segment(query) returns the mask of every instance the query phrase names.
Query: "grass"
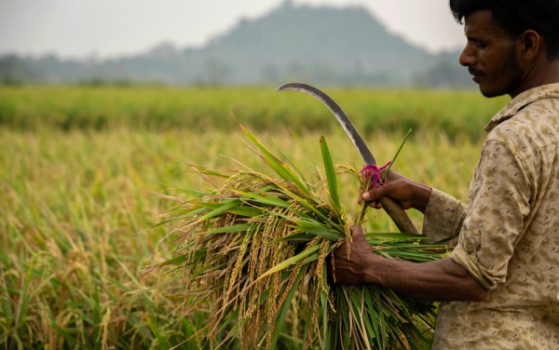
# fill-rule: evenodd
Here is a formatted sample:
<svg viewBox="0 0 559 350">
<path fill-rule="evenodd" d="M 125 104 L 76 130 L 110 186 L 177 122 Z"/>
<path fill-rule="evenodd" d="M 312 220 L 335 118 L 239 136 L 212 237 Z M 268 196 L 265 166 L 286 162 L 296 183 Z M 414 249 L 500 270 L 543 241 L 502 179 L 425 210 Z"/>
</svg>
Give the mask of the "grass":
<svg viewBox="0 0 559 350">
<path fill-rule="evenodd" d="M 188 164 L 197 164 L 212 168 L 239 167 L 221 154 L 241 160 L 253 169 L 270 174 L 264 164 L 231 133 L 219 126 L 206 129 L 159 128 L 136 127 L 123 111 L 173 105 L 190 105 L 180 99 L 186 90 L 164 91 L 113 89 L 29 88 L 1 89 L 0 159 L 0 348 L 15 349 L 117 348 L 128 349 L 168 348 L 176 345 L 205 326 L 209 310 L 203 309 L 188 319 L 178 318 L 176 308 L 181 302 L 163 292 L 173 276 L 143 273 L 146 266 L 162 262 L 169 253 L 166 227 L 144 230 L 159 221 L 158 215 L 170 211 L 171 205 L 167 200 L 144 193 L 140 189 L 173 195 L 162 183 L 183 188 L 202 188 L 206 186 L 197 175 L 189 172 Z M 413 179 L 438 188 L 465 200 L 471 175 L 479 156 L 481 141 L 466 133 L 449 136 L 423 123 L 420 131 L 412 134 L 393 169 Z M 276 154 L 286 153 L 308 179 L 312 179 L 322 160 L 319 144 L 322 130 L 306 131 L 285 129 L 273 132 L 263 127 L 257 135 Z M 75 96 L 94 96 L 83 101 L 84 110 L 97 109 L 114 119 L 114 124 L 100 131 L 89 128 L 62 128 L 48 118 L 55 120 L 66 113 L 64 108 L 52 114 L 53 106 L 79 104 Z M 408 128 L 387 133 L 371 133 L 366 138 L 379 162 L 384 164 L 394 155 Z M 346 136 L 333 127 L 327 137 L 334 164 L 361 164 L 361 160 Z M 32 128 L 21 128 L 5 122 L 6 105 L 15 105 L 37 121 Z M 339 198 L 344 206 L 351 207 L 358 192 L 358 181 L 348 176 L 339 176 Z M 340 92 L 340 103 L 349 111 L 358 110 L 371 92 Z M 370 231 L 383 232 L 396 230 L 383 212 L 370 212 L 375 218 L 367 224 Z M 258 90 L 244 89 L 215 92 L 216 102 L 226 94 L 231 101 L 252 99 Z M 182 344 L 181 349 L 196 349 L 209 345 L 201 340 Z M 458 101 L 463 98 L 462 94 L 440 93 Z M 196 91 L 199 96 L 214 96 L 214 91 Z M 224 114 L 228 104 L 222 101 L 216 103 Z M 421 215 L 412 212 L 412 217 L 421 227 Z M 476 106 L 487 114 L 491 107 Z M 286 110 L 295 104 L 285 99 Z M 315 108 L 312 103 L 305 101 L 307 109 Z M 203 100 L 192 104 L 204 106 Z M 444 106 L 437 113 L 447 113 Z M 485 102 L 471 96 L 472 101 Z M 455 110 L 470 108 L 462 105 Z M 241 113 L 236 116 L 245 122 Z M 437 106 L 429 105 L 436 112 Z"/>
<path fill-rule="evenodd" d="M 275 130 L 280 126 L 302 134 L 309 132 L 327 133 L 338 129 L 337 122 L 326 108 L 307 95 L 286 92 L 278 93 L 272 87 L 203 89 L 197 88 L 127 88 L 55 87 L 45 86 L 41 87 L 0 87 L 0 126 L 21 130 L 37 130 L 44 126 L 62 129 L 106 130 L 121 126 L 132 128 L 164 131 L 176 129 L 197 130 L 228 130 L 237 126 L 230 116 L 230 110 L 247 127 L 256 132 Z M 459 92 L 355 90 L 349 89 L 328 90 L 329 94 L 343 107 L 362 133 L 371 134 L 379 130 L 383 132 L 405 132 L 411 128 L 417 131 L 428 129 L 444 131 L 451 139 L 465 134 L 474 140 L 484 136 L 483 127 L 487 122 L 506 102 L 506 98 L 487 100 L 474 91 Z"/>
</svg>

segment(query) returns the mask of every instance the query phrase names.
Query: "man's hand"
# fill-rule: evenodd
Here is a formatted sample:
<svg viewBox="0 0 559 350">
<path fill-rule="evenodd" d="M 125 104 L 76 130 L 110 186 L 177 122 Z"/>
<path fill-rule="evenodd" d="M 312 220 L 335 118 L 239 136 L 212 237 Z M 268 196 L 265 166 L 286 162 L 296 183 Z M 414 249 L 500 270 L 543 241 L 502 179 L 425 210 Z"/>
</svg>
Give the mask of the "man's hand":
<svg viewBox="0 0 559 350">
<path fill-rule="evenodd" d="M 360 227 L 352 227 L 353 240 L 351 246 L 350 257 L 347 256 L 347 245 L 343 245 L 333 252 L 335 283 L 345 285 L 379 284 L 415 298 L 433 301 L 481 301 L 485 299 L 489 292 L 463 267 L 450 258 L 443 259 L 426 263 L 413 263 L 396 260 L 391 260 L 374 255 L 364 236 L 363 231 Z"/>
<path fill-rule="evenodd" d="M 361 194 L 358 202 L 360 205 L 364 199 L 368 203 L 371 208 L 382 209 L 382 204 L 378 199 L 382 197 L 389 197 L 399 202 L 404 209 L 414 208 L 424 213 L 430 198 L 431 193 L 431 189 L 424 185 L 415 182 L 395 172 L 390 171 L 385 180 L 385 185 L 377 188 L 372 188 L 368 191 Z M 382 178 L 384 172 L 380 173 Z"/>
<path fill-rule="evenodd" d="M 375 283 L 374 277 L 372 273 L 374 270 L 374 261 L 380 257 L 375 256 L 365 238 L 361 227 L 352 227 L 352 242 L 350 245 L 350 254 L 348 258 L 347 253 L 347 247 L 345 243 L 333 252 L 335 282 L 339 284 L 348 285 L 358 285 L 368 283 Z"/>
</svg>

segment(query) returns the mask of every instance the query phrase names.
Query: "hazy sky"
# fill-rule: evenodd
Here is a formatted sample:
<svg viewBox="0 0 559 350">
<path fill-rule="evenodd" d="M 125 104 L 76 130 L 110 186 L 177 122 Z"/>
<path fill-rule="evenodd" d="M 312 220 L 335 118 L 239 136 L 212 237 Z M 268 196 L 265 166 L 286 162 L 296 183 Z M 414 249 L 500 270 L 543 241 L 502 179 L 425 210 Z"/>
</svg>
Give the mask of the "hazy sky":
<svg viewBox="0 0 559 350">
<path fill-rule="evenodd" d="M 53 0 L 0 0 L 0 53 L 41 54 L 56 53 L 65 57 L 87 56 L 93 54 L 104 57 L 141 52 L 163 41 L 170 41 L 181 47 L 202 45 L 211 37 L 223 33 L 236 24 L 241 17 L 254 18 L 262 15 L 281 5 L 283 0 Z M 448 0 L 294 0 L 295 4 L 327 5 L 340 7 L 352 5 L 364 6 L 392 32 L 402 35 L 410 42 L 422 45 L 432 51 L 460 47 L 465 41 L 462 27 L 455 23 L 448 8 Z"/>
</svg>

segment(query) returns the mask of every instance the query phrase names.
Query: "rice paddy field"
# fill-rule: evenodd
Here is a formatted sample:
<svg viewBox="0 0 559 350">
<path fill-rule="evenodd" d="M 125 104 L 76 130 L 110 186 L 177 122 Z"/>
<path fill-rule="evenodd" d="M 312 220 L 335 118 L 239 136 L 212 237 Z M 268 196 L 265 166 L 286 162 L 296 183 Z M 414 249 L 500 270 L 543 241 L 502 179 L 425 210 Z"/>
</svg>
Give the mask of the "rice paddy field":
<svg viewBox="0 0 559 350">
<path fill-rule="evenodd" d="M 325 134 L 334 163 L 362 165 L 358 154 L 329 111 L 310 97 L 295 93 L 277 93 L 268 87 L 255 88 L 185 89 L 165 88 L 0 87 L 0 349 L 191 349 L 210 348 L 202 333 L 210 310 L 202 308 L 186 317 L 177 297 L 165 291 L 172 278 L 163 269 L 146 274 L 146 268 L 162 262 L 169 253 L 169 228 L 165 225 L 149 229 L 162 220 L 159 215 L 171 210 L 174 204 L 164 196 L 173 196 L 186 199 L 187 195 L 171 191 L 165 184 L 181 188 L 204 189 L 210 186 L 188 166 L 194 164 L 210 169 L 240 168 L 231 157 L 260 172 L 271 173 L 262 160 L 246 146 L 236 120 L 250 130 L 275 154 L 286 153 L 308 179 L 317 179 L 317 168 L 322 166 L 319 138 Z M 389 91 L 340 89 L 327 91 L 346 110 L 364 136 L 380 164 L 391 160 L 409 128 L 415 129 L 392 169 L 465 200 L 473 168 L 478 159 L 486 122 L 507 103 L 506 99 L 485 99 L 474 92 Z M 340 198 L 348 214 L 357 212 L 358 183 L 354 178 L 339 176 Z M 385 213 L 371 211 L 366 226 L 368 231 L 388 232 L 397 230 Z M 278 348 L 303 347 L 294 331 L 281 335 Z M 412 211 L 411 216 L 420 228 L 422 216 Z M 217 340 L 226 337 L 228 329 L 223 328 Z M 200 330 L 201 336 L 183 342 Z"/>
</svg>

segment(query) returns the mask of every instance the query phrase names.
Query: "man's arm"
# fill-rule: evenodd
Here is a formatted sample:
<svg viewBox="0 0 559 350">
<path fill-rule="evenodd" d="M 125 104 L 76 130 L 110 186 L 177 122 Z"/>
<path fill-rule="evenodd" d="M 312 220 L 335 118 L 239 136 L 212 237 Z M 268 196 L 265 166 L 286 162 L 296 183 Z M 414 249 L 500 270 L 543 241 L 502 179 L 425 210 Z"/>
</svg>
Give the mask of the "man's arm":
<svg viewBox="0 0 559 350">
<path fill-rule="evenodd" d="M 350 257 L 345 256 L 345 248 L 334 251 L 336 283 L 347 284 L 380 283 L 406 294 L 434 300 L 465 300 L 476 301 L 483 300 L 487 294 L 487 290 L 495 289 L 501 283 L 506 281 L 509 263 L 524 230 L 524 221 L 530 212 L 530 203 L 532 187 L 530 180 L 534 175 L 530 176 L 525 171 L 519 158 L 502 141 L 490 140 L 483 145 L 483 156 L 474 174 L 475 195 L 470 200 L 468 215 L 461 219 L 454 216 L 453 227 L 461 226 L 458 243 L 450 258 L 435 262 L 423 264 L 389 261 L 374 255 L 365 239 L 360 228 L 355 228 Z M 444 217 L 443 221 L 449 222 L 449 217 Z"/>
<path fill-rule="evenodd" d="M 347 255 L 347 248 L 344 244 L 334 252 L 334 270 L 335 283 L 347 285 L 374 284 L 380 284 L 412 297 L 432 301 L 483 301 L 489 292 L 464 268 L 449 258 L 427 263 L 414 263 L 391 260 L 375 255 L 366 240 L 360 227 L 352 227 L 353 239 L 351 246 L 351 252 L 348 260 Z"/>
<path fill-rule="evenodd" d="M 386 196 L 398 201 L 404 209 L 413 208 L 425 214 L 422 234 L 430 238 L 432 242 L 437 242 L 453 237 L 457 237 L 459 233 L 466 215 L 467 209 L 463 203 L 449 195 L 435 189 L 432 189 L 425 185 L 417 183 L 395 172 L 390 171 L 387 177 L 385 185 L 376 188 L 372 188 L 367 192 L 363 193 L 359 200 L 360 204 L 364 199 L 370 206 L 377 209 L 383 208 L 378 198 Z M 453 247 L 456 243 L 457 239 L 454 239 L 446 243 Z"/>
<path fill-rule="evenodd" d="M 471 276 L 469 272 L 450 258 L 446 258 L 441 260 L 422 264 L 390 260 L 378 257 L 378 260 L 375 264 L 377 272 L 372 274 L 374 279 L 371 283 L 378 283 L 415 298 L 433 301 L 483 301 L 487 296 L 489 291 L 482 286 L 478 281 Z"/>
</svg>

